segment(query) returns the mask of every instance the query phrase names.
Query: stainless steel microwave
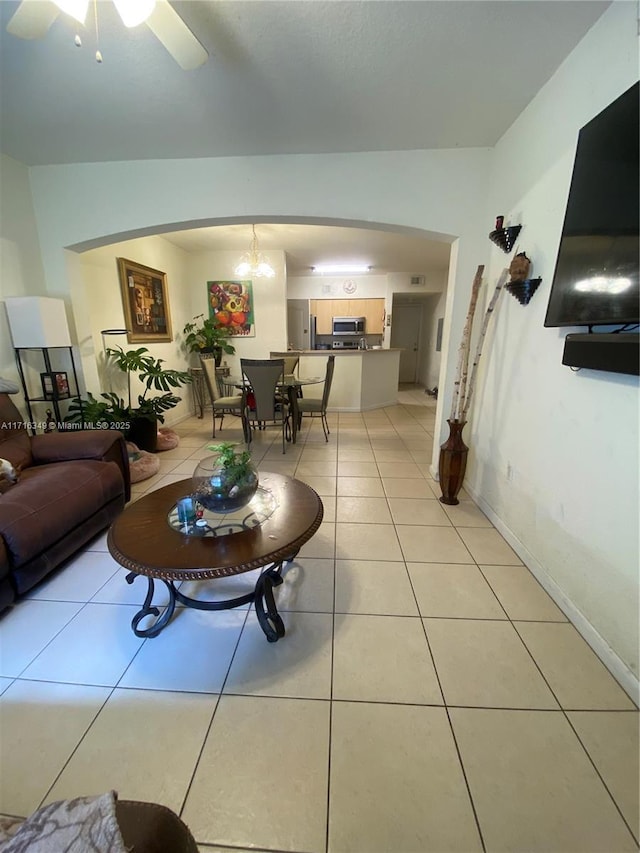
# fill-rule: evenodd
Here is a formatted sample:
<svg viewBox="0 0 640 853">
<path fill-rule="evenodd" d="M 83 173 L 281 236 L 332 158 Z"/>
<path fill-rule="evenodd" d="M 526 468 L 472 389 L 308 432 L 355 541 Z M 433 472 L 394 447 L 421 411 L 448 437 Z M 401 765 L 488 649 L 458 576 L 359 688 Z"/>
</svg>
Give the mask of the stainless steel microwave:
<svg viewBox="0 0 640 853">
<path fill-rule="evenodd" d="M 334 336 L 339 335 L 352 335 L 361 336 L 365 334 L 366 325 L 364 317 L 333 317 L 333 323 L 332 332 Z"/>
</svg>

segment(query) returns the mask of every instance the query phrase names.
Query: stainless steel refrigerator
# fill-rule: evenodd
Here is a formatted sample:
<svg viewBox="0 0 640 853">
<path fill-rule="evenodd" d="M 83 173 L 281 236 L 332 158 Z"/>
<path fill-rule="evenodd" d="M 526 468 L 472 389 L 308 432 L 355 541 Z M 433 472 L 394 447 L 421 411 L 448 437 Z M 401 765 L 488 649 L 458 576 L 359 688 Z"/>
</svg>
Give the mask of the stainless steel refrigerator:
<svg viewBox="0 0 640 853">
<path fill-rule="evenodd" d="M 309 322 L 309 349 L 314 350 L 316 349 L 316 337 L 317 319 L 315 315 L 310 315 Z"/>
</svg>

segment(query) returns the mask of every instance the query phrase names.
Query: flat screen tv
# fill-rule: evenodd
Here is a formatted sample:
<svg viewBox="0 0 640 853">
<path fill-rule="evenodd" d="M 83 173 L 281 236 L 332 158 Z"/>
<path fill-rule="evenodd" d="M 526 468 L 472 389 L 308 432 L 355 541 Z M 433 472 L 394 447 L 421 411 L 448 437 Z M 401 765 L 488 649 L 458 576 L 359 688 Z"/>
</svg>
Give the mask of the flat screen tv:
<svg viewBox="0 0 640 853">
<path fill-rule="evenodd" d="M 626 326 L 640 322 L 639 234 L 639 87 L 637 82 L 580 130 L 560 246 L 544 325 L 548 327 L 610 325 Z"/>
</svg>

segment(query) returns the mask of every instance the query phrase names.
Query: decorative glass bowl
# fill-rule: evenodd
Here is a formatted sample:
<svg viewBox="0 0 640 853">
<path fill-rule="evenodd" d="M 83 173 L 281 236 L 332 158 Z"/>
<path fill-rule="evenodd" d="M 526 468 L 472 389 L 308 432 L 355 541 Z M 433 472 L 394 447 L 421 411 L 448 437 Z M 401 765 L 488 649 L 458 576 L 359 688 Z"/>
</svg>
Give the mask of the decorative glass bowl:
<svg viewBox="0 0 640 853">
<path fill-rule="evenodd" d="M 243 462 L 239 464 L 225 465 L 220 455 L 216 454 L 200 461 L 194 471 L 192 497 L 209 511 L 220 513 L 232 512 L 246 505 L 252 498 L 258 489 L 258 472 L 251 461 Z"/>
</svg>

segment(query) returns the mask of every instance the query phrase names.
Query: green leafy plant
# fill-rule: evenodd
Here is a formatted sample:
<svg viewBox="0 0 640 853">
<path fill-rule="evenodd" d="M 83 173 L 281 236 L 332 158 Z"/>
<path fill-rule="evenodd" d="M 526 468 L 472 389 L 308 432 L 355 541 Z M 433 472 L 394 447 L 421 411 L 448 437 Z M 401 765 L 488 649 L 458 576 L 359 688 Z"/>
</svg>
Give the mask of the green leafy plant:
<svg viewBox="0 0 640 853">
<path fill-rule="evenodd" d="M 225 472 L 225 478 L 227 489 L 237 484 L 241 484 L 244 479 L 249 475 L 253 476 L 253 468 L 251 462 L 251 453 L 246 450 L 237 453 L 235 449 L 236 445 L 229 442 L 221 442 L 223 443 L 212 445 L 208 445 L 208 449 L 213 451 L 218 454 L 223 468 Z"/>
<path fill-rule="evenodd" d="M 219 348 L 227 354 L 235 354 L 235 347 L 229 342 L 230 332 L 227 327 L 217 324 L 210 318 L 205 318 L 203 314 L 196 316 L 184 326 L 183 333 L 185 337 L 184 342 L 189 352 L 199 353 L 203 351 Z"/>
<path fill-rule="evenodd" d="M 192 380 L 189 372 L 163 368 L 164 359 L 154 358 L 145 347 L 134 350 L 124 351 L 121 347 L 106 350 L 107 360 L 127 375 L 127 400 L 113 392 L 100 393 L 101 401 L 88 392 L 86 400 L 76 396 L 72 401 L 65 421 L 76 422 L 116 424 L 141 418 L 156 422 L 164 423 L 164 412 L 176 406 L 182 400 L 171 391 Z M 131 379 L 132 374 L 137 376 L 145 386 L 144 392 L 137 397 L 137 405 L 132 404 Z M 155 396 L 148 396 L 152 389 L 163 392 Z"/>
</svg>

